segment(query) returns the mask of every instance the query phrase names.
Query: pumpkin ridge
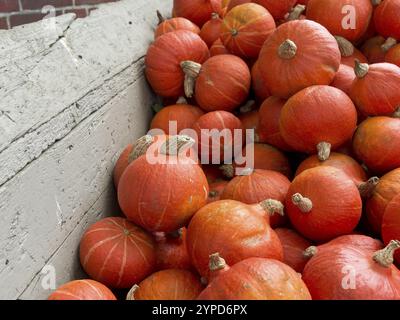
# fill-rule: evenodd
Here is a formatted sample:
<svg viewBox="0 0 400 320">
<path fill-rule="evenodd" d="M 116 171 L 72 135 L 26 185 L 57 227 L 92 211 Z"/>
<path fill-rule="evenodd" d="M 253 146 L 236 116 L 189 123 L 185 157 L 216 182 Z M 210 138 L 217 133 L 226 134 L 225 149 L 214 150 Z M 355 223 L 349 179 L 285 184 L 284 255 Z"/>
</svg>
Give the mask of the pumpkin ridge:
<svg viewBox="0 0 400 320">
<path fill-rule="evenodd" d="M 82 264 L 84 268 L 85 268 L 91 256 L 95 250 L 104 244 L 108 242 L 118 238 L 118 237 L 122 237 L 122 234 L 117 234 L 119 235 L 111 236 L 98 242 L 90 248 L 86 255 L 84 260 Z"/>
<path fill-rule="evenodd" d="M 117 286 L 119 286 L 122 280 L 124 270 L 126 265 L 127 259 L 127 237 L 124 237 L 123 240 L 123 255 L 122 262 L 120 268 L 120 270 L 118 276 Z"/>
</svg>

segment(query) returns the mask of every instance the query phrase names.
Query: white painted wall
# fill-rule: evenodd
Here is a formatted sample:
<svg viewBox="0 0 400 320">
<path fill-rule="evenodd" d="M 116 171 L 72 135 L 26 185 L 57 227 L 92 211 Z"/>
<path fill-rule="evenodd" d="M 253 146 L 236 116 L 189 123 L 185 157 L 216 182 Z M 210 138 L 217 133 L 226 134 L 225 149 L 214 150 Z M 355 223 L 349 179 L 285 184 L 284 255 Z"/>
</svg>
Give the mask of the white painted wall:
<svg viewBox="0 0 400 320">
<path fill-rule="evenodd" d="M 86 18 L 77 20 L 73 14 L 57 17 L 53 28 L 49 28 L 49 21 L 22 26 L 8 31 L 0 31 L 0 299 L 45 299 L 51 291 L 42 288 L 42 268 L 49 264 L 55 266 L 57 285 L 82 275 L 78 258 L 78 248 L 80 237 L 87 226 L 102 217 L 119 213 L 111 178 L 114 161 L 123 147 L 146 131 L 151 115 L 151 106 L 155 99 L 146 82 L 143 73 L 143 63 L 146 50 L 153 37 L 153 28 L 157 22 L 155 11 L 159 9 L 166 14 L 170 11 L 172 1 L 158 0 L 125 0 L 120 2 L 104 5 Z"/>
</svg>

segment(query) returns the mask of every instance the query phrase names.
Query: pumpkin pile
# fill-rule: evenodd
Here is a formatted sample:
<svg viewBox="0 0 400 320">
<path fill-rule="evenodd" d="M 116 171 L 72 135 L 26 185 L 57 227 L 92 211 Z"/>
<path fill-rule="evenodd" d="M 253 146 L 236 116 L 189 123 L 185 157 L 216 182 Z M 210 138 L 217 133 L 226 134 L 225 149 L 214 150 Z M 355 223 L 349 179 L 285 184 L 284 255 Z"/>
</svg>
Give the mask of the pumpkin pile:
<svg viewBox="0 0 400 320">
<path fill-rule="evenodd" d="M 165 18 L 158 12 L 159 22 L 145 60 L 145 73 L 150 86 L 163 102 L 150 123 L 151 131 L 124 149 L 115 165 L 114 180 L 123 217 L 108 217 L 86 229 L 80 244 L 80 261 L 90 280 L 77 280 L 64 285 L 51 294 L 50 299 L 116 299 L 111 290 L 119 289 L 128 300 L 254 299 L 258 300 L 361 299 L 400 299 L 400 234 L 400 43 L 400 0 L 227 0 L 174 0 L 172 18 Z M 245 139 L 250 131 L 252 139 Z M 252 160 L 250 165 L 242 159 Z"/>
</svg>

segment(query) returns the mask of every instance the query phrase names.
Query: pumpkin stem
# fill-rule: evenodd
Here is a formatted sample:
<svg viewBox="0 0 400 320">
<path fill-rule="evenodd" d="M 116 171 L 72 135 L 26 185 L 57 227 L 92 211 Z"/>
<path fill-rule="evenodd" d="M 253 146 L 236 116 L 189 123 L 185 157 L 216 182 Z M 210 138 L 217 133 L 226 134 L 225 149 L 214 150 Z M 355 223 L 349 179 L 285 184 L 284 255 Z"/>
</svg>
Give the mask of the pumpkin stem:
<svg viewBox="0 0 400 320">
<path fill-rule="evenodd" d="M 158 25 L 159 25 L 165 21 L 165 19 L 159 10 L 155 11 L 157 12 L 157 17 L 159 21 L 158 20 Z"/>
<path fill-rule="evenodd" d="M 211 12 L 211 20 L 215 20 L 220 18 L 219 14 L 217 12 L 213 12 L 212 14 Z"/>
<path fill-rule="evenodd" d="M 248 101 L 242 106 L 241 106 L 239 110 L 241 114 L 247 113 L 253 110 L 255 105 L 255 101 L 254 100 L 250 100 Z"/>
<path fill-rule="evenodd" d="M 304 197 L 299 193 L 297 193 L 292 196 L 292 203 L 297 206 L 300 210 L 300 211 L 304 213 L 310 213 L 313 207 L 312 201 L 308 198 Z"/>
<path fill-rule="evenodd" d="M 361 78 L 365 77 L 368 73 L 369 69 L 369 65 L 366 63 L 362 63 L 357 59 L 355 59 L 355 66 L 354 70 L 357 77 L 361 79 Z"/>
<path fill-rule="evenodd" d="M 188 102 L 186 98 L 182 96 L 181 97 L 180 96 L 176 102 L 176 104 L 188 104 Z"/>
<path fill-rule="evenodd" d="M 280 58 L 287 60 L 289 60 L 295 57 L 296 56 L 297 48 L 296 44 L 291 40 L 290 39 L 286 39 L 279 47 L 278 50 L 278 54 Z"/>
<path fill-rule="evenodd" d="M 135 300 L 135 299 L 134 295 L 135 293 L 139 288 L 139 286 L 135 284 L 129 291 L 126 297 L 126 300 Z"/>
<path fill-rule="evenodd" d="M 400 241 L 398 240 L 391 240 L 387 246 L 385 248 L 375 252 L 373 256 L 373 260 L 378 263 L 382 266 L 385 267 L 389 267 L 393 264 L 394 260 L 394 254 L 396 250 L 400 248 Z"/>
<path fill-rule="evenodd" d="M 231 35 L 234 37 L 238 35 L 238 33 L 239 33 L 237 29 L 233 28 L 231 31 Z"/>
<path fill-rule="evenodd" d="M 318 250 L 316 246 L 311 246 L 307 248 L 303 251 L 303 256 L 306 258 L 311 258 L 317 254 Z"/>
<path fill-rule="evenodd" d="M 390 37 L 386 39 L 385 43 L 381 45 L 381 49 L 385 52 L 389 51 L 391 48 L 397 44 L 397 40 L 394 38 Z"/>
<path fill-rule="evenodd" d="M 211 190 L 209 193 L 209 197 L 212 198 L 217 197 L 218 196 L 218 192 L 214 190 Z"/>
<path fill-rule="evenodd" d="M 191 61 L 182 61 L 180 64 L 181 68 L 185 75 L 184 84 L 184 89 L 186 97 L 190 98 L 194 95 L 194 90 L 195 82 L 200 72 L 201 68 L 201 64 Z"/>
<path fill-rule="evenodd" d="M 171 238 L 178 239 L 182 238 L 183 232 L 183 228 L 181 228 L 172 232 L 167 233 L 167 236 Z"/>
<path fill-rule="evenodd" d="M 234 166 L 231 164 L 223 164 L 225 165 L 221 165 L 219 168 L 222 172 L 223 176 L 228 179 L 232 179 L 233 178 L 235 174 L 234 173 Z"/>
<path fill-rule="evenodd" d="M 400 107 L 398 107 L 396 111 L 393 113 L 392 117 L 396 118 L 400 118 Z"/>
<path fill-rule="evenodd" d="M 353 55 L 354 53 L 354 45 L 349 41 L 343 37 L 339 36 L 334 36 L 336 40 L 339 47 L 340 52 L 342 57 L 348 57 Z"/>
<path fill-rule="evenodd" d="M 259 203 L 260 206 L 267 212 L 269 216 L 273 216 L 276 212 L 277 213 L 281 216 L 284 216 L 284 205 L 280 201 L 272 199 L 268 199 Z"/>
<path fill-rule="evenodd" d="M 381 4 L 382 0 L 373 0 L 371 1 L 373 6 L 377 6 Z"/>
<path fill-rule="evenodd" d="M 209 267 L 210 271 L 216 271 L 224 269 L 227 266 L 225 260 L 221 257 L 219 253 L 214 253 L 209 256 Z"/>
<path fill-rule="evenodd" d="M 298 20 L 303 13 L 305 11 L 306 7 L 305 5 L 298 4 L 291 10 L 287 19 L 287 21 L 289 21 Z"/>
<path fill-rule="evenodd" d="M 321 161 L 325 161 L 325 160 L 329 159 L 329 158 L 331 151 L 331 144 L 327 142 L 320 142 L 317 146 L 318 155 L 318 159 Z"/>
<path fill-rule="evenodd" d="M 171 137 L 169 139 L 162 144 L 160 149 L 160 153 L 166 155 L 177 155 L 188 148 L 188 147 L 192 146 L 195 142 L 191 137 L 183 135 L 179 135 Z"/>
<path fill-rule="evenodd" d="M 145 135 L 138 139 L 137 139 L 133 145 L 132 150 L 128 157 L 128 163 L 130 163 L 146 153 L 149 147 L 150 147 L 154 140 L 153 136 L 149 135 Z"/>
<path fill-rule="evenodd" d="M 380 181 L 379 177 L 372 177 L 366 182 L 361 183 L 358 187 L 360 194 L 363 199 L 367 199 L 371 197 Z"/>
</svg>

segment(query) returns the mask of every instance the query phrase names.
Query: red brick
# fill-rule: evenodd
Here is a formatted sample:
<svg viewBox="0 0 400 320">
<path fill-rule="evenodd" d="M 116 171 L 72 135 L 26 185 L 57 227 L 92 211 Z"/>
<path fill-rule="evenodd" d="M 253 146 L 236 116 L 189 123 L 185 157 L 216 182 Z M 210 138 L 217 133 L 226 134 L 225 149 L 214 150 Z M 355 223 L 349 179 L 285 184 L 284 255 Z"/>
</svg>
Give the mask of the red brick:
<svg viewBox="0 0 400 320">
<path fill-rule="evenodd" d="M 0 0 L 0 12 L 12 12 L 19 11 L 19 7 L 18 0 Z"/>
<path fill-rule="evenodd" d="M 20 13 L 22 14 L 18 14 L 10 16 L 10 26 L 12 27 L 29 23 L 41 20 L 45 15 L 45 14 L 38 13 L 34 13 L 24 14 Z"/>
<path fill-rule="evenodd" d="M 0 17 L 0 29 L 8 29 L 7 19 L 6 17 L 2 17 L 1 19 Z"/>
<path fill-rule="evenodd" d="M 82 8 L 84 9 L 69 9 L 65 10 L 65 13 L 75 13 L 77 18 L 82 18 L 87 16 L 87 12 L 86 9 Z"/>
<path fill-rule="evenodd" d="M 90 4 L 88 5 L 97 4 L 111 2 L 115 2 L 119 0 L 76 0 L 75 3 L 75 5 L 81 5 Z"/>
<path fill-rule="evenodd" d="M 47 5 L 49 5 L 60 8 L 58 7 L 72 6 L 72 0 L 21 0 L 21 2 L 23 10 L 30 9 L 28 10 L 35 9 L 40 9 Z"/>
</svg>

